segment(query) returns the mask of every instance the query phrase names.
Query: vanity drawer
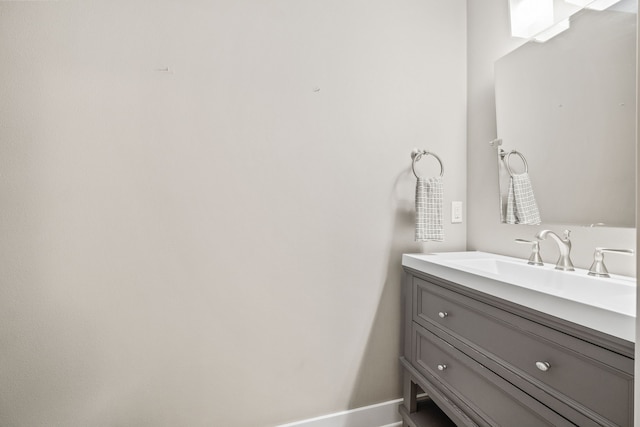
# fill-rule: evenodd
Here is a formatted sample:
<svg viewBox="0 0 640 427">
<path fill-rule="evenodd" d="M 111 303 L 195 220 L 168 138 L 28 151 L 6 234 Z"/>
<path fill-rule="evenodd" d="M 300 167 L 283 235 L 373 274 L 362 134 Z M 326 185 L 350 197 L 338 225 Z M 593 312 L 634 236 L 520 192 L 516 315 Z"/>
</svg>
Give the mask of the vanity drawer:
<svg viewBox="0 0 640 427">
<path fill-rule="evenodd" d="M 444 389 L 442 392 L 446 394 L 454 394 L 472 409 L 467 415 L 480 425 L 497 426 L 539 427 L 544 426 L 576 426 L 567 420 L 455 348 L 426 329 L 414 323 L 413 331 L 413 365 L 425 376 L 435 377 Z"/>
<path fill-rule="evenodd" d="M 414 300 L 413 315 L 414 321 L 426 327 L 435 325 L 491 359 L 555 397 L 565 401 L 569 398 L 577 409 L 587 414 L 596 413 L 595 417 L 601 416 L 619 426 L 631 426 L 633 377 L 627 372 L 633 372 L 633 360 L 590 344 L 505 311 L 414 277 Z M 611 364 L 606 364 L 598 360 L 602 356 Z"/>
</svg>

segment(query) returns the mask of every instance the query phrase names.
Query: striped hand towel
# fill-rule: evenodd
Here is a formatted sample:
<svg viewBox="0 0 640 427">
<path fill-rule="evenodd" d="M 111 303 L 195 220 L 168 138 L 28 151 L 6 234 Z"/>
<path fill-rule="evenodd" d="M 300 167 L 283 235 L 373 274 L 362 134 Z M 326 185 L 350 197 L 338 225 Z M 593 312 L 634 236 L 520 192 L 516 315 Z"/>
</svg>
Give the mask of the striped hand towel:
<svg viewBox="0 0 640 427">
<path fill-rule="evenodd" d="M 433 177 L 427 178 L 417 177 L 416 194 L 416 220 L 415 241 L 444 241 L 442 212 L 443 210 L 443 183 L 441 177 Z"/>
<path fill-rule="evenodd" d="M 523 224 L 536 225 L 541 223 L 541 220 L 538 207 L 534 195 L 529 176 L 526 172 L 521 174 L 512 174 L 510 181 L 507 202 L 506 223 L 511 224 Z"/>
</svg>

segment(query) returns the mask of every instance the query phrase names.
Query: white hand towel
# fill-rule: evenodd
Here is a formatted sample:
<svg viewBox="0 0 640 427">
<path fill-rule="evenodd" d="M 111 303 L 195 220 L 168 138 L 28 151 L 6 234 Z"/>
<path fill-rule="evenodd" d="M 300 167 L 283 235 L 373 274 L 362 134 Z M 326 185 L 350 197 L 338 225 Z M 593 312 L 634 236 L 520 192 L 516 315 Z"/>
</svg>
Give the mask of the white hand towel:
<svg viewBox="0 0 640 427">
<path fill-rule="evenodd" d="M 541 223 L 539 211 L 528 174 L 526 172 L 521 174 L 512 174 L 510 181 L 507 202 L 506 222 L 509 224 L 525 224 L 536 225 Z"/>
<path fill-rule="evenodd" d="M 444 241 L 442 213 L 443 209 L 443 183 L 441 177 L 435 177 L 425 178 L 417 177 L 416 194 L 416 220 L 415 241 Z"/>
</svg>

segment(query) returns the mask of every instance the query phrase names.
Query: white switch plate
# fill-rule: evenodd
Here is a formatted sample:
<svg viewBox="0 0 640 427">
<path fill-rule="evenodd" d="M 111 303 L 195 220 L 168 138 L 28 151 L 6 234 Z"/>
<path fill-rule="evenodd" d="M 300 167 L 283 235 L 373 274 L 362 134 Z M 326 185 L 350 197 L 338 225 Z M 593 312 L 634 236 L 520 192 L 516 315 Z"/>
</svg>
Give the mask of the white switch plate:
<svg viewBox="0 0 640 427">
<path fill-rule="evenodd" d="M 451 206 L 451 223 L 462 223 L 462 201 L 452 201 Z"/>
</svg>

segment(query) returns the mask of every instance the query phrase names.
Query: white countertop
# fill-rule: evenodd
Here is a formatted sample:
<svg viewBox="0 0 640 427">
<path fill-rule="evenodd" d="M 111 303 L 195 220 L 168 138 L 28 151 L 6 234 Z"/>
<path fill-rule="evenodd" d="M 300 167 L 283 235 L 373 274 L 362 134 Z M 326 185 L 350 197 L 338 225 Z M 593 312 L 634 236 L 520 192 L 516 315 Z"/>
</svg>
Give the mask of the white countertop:
<svg viewBox="0 0 640 427">
<path fill-rule="evenodd" d="M 527 265 L 526 260 L 482 252 L 444 252 L 425 254 L 403 254 L 402 265 L 529 308 L 635 343 L 636 303 L 636 280 L 630 277 L 613 275 L 609 278 L 599 278 L 588 276 L 586 270 L 578 269 L 574 272 L 566 272 L 555 270 L 554 265 L 534 266 Z"/>
</svg>

